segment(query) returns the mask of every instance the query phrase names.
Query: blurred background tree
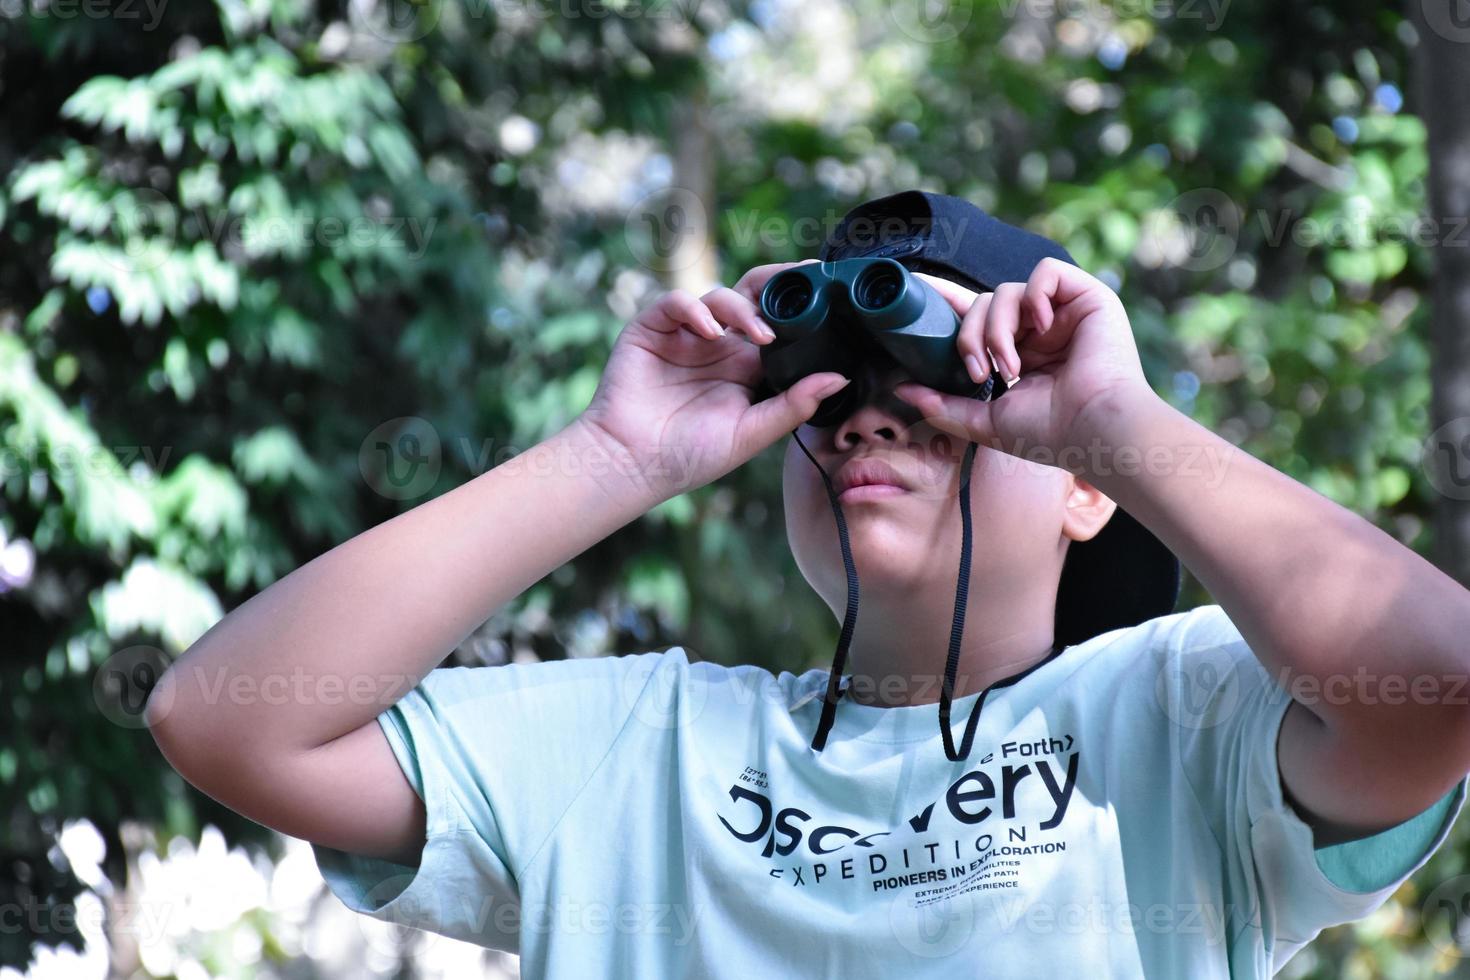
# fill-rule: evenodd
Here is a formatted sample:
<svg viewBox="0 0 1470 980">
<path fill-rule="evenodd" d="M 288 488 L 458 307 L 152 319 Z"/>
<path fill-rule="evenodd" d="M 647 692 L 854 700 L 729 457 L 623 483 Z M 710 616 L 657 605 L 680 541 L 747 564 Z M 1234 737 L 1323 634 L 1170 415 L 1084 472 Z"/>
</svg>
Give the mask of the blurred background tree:
<svg viewBox="0 0 1470 980">
<path fill-rule="evenodd" d="M 1055 238 L 1124 296 L 1155 388 L 1207 425 L 1428 555 L 1436 504 L 1465 489 L 1420 459 L 1430 429 L 1429 242 L 1411 233 L 1426 210 L 1426 133 L 1408 81 L 1427 29 L 1465 49 L 1453 20 L 1419 20 L 1370 2 L 1230 3 L 709 0 L 224 1 L 185 5 L 141 0 L 0 0 L 0 850 L 0 907 L 25 910 L 23 929 L 0 928 L 0 963 L 158 976 L 434 973 L 408 946 L 348 965 L 311 944 L 270 897 L 154 934 L 123 926 L 169 859 L 275 882 L 299 872 L 301 852 L 190 790 L 163 761 L 138 723 L 137 689 L 230 608 L 333 544 L 480 473 L 559 428 L 586 404 L 620 325 L 659 288 L 729 282 L 756 262 L 807 258 L 848 206 L 913 185 L 954 193 Z M 452 658 L 462 664 L 627 653 L 682 644 L 704 659 L 794 670 L 827 665 L 837 623 L 801 581 L 784 543 L 776 449 L 718 484 L 670 501 L 541 583 L 475 633 Z M 1463 971 L 1462 922 L 1425 897 L 1464 873 L 1470 850 L 1461 833 L 1374 918 L 1326 934 L 1290 964 L 1288 975 L 1416 977 Z M 89 960 L 55 960 L 51 948 L 91 949 Z M 73 919 L 92 908 L 102 925 L 94 936 Z M 1208 600 L 1191 582 L 1184 606 Z"/>
</svg>

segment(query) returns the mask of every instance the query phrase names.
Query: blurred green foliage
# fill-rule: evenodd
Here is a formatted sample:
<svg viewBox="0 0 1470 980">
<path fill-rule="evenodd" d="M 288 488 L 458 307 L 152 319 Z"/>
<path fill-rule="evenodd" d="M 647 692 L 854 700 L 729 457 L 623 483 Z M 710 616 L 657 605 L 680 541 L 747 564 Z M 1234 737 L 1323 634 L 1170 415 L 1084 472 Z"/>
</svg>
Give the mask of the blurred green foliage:
<svg viewBox="0 0 1470 980">
<path fill-rule="evenodd" d="M 189 790 L 158 756 L 146 732 L 107 720 L 92 691 L 98 668 L 121 649 L 148 644 L 176 656 L 226 610 L 336 542 L 469 478 L 560 427 L 585 405 L 621 321 L 658 286 L 639 227 L 643 197 L 679 179 L 675 150 L 691 117 L 705 120 L 714 196 L 703 203 L 724 281 L 757 262 L 811 256 L 823 230 L 857 200 L 915 185 L 949 191 L 1057 238 L 1124 296 L 1154 385 L 1176 404 L 1269 462 L 1425 551 L 1432 493 L 1417 462 L 1427 423 L 1426 250 L 1401 233 L 1424 211 L 1425 137 L 1406 95 L 1415 35 L 1400 13 L 1370 2 L 1206 5 L 953 3 L 933 15 L 922 3 L 602 4 L 596 17 L 576 4 L 218 2 L 161 7 L 158 20 L 58 15 L 39 4 L 0 9 L 0 425 L 3 545 L 35 562 L 0 598 L 0 902 L 63 903 L 81 887 L 52 848 L 63 820 L 90 818 L 108 841 L 109 876 L 124 877 L 122 823 L 140 820 L 166 838 L 216 822 L 234 839 L 266 843 L 258 829 Z M 464 663 L 686 647 L 709 659 L 797 670 L 827 662 L 837 624 L 799 579 L 782 534 L 775 450 L 725 480 L 669 503 L 532 589 L 455 654 Z M 1419 888 L 1465 871 L 1464 840 L 1445 850 L 1376 918 L 1326 935 L 1292 964 L 1292 975 L 1419 977 L 1459 967 L 1424 938 Z M 376 444 L 426 430 L 438 437 L 440 466 L 433 483 L 397 496 Z M 0 963 L 25 963 L 32 943 L 74 939 L 45 915 L 27 932 L 0 931 Z"/>
</svg>

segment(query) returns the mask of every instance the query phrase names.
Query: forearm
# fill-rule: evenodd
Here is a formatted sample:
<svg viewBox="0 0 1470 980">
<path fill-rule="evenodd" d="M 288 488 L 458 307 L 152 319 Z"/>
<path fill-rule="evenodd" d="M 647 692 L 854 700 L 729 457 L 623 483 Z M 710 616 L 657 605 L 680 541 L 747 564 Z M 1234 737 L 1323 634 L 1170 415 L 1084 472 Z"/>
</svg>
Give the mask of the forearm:
<svg viewBox="0 0 1470 980">
<path fill-rule="evenodd" d="M 1444 696 L 1470 672 L 1470 592 L 1371 523 L 1258 460 L 1151 395 L 1100 405 L 1088 418 L 1085 431 L 1096 435 L 1098 450 L 1087 455 L 1093 471 L 1083 475 L 1157 535 L 1201 581 L 1234 622 L 1270 674 L 1288 690 L 1314 692 L 1304 703 L 1325 723 L 1369 728 L 1406 724 L 1426 731 L 1441 723 L 1464 727 L 1464 690 L 1457 705 Z"/>
<path fill-rule="evenodd" d="M 172 685 L 153 724 L 159 740 L 204 738 L 218 745 L 249 744 L 255 753 L 265 745 L 284 750 L 312 749 L 355 729 L 382 712 L 440 663 L 477 625 L 544 576 L 659 502 L 645 481 L 627 476 L 628 462 L 615 460 L 588 428 L 577 421 L 558 434 L 454 490 L 364 532 L 311 561 L 234 610 L 189 649 L 170 670 L 164 682 Z"/>
</svg>

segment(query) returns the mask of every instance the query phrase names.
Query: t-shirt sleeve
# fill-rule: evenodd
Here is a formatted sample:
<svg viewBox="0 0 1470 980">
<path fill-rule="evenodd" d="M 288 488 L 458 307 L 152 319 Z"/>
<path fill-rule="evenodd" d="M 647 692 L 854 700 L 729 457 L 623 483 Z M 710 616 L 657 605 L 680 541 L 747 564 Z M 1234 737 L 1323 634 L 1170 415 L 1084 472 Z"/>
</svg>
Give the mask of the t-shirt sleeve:
<svg viewBox="0 0 1470 980">
<path fill-rule="evenodd" d="M 377 719 L 407 779 L 424 802 L 427 816 L 426 843 L 416 868 L 313 844 L 318 866 L 330 890 L 350 909 L 396 924 L 414 927 L 484 946 L 516 952 L 521 914 L 519 881 L 553 833 L 559 821 L 615 744 L 665 654 L 643 654 L 496 666 L 437 668 Z"/>
<path fill-rule="evenodd" d="M 1316 848 L 1312 831 L 1284 797 L 1277 756 L 1278 737 L 1291 697 L 1261 664 L 1221 607 L 1211 604 L 1184 615 L 1169 642 L 1168 665 L 1160 675 L 1159 692 L 1177 739 L 1177 754 L 1187 779 L 1226 856 L 1236 868 L 1246 896 L 1232 896 L 1248 908 L 1247 923 L 1259 929 L 1276 968 L 1326 927 L 1363 918 L 1379 907 L 1445 840 L 1466 796 L 1467 782 L 1464 778 L 1440 800 L 1413 818 L 1371 836 L 1344 844 Z"/>
</svg>

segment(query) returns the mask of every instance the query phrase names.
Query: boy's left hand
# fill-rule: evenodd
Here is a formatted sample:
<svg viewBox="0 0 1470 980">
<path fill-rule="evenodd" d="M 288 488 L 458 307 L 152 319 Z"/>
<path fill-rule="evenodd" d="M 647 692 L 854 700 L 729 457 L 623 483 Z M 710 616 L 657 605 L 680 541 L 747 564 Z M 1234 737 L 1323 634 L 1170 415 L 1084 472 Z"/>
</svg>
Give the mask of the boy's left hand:
<svg viewBox="0 0 1470 980">
<path fill-rule="evenodd" d="M 1090 433 L 1084 431 L 1089 409 L 1115 398 L 1145 402 L 1158 399 L 1145 379 L 1127 315 L 1117 295 L 1104 283 L 1076 266 L 1049 257 L 1038 264 L 1026 283 L 1003 283 L 992 293 L 977 294 L 953 282 L 920 273 L 950 302 L 963 320 L 956 344 L 974 379 L 988 378 L 993 362 L 1010 387 L 1000 398 L 988 402 L 942 393 L 913 381 L 900 384 L 894 392 L 920 410 L 931 424 L 986 446 L 1081 473 Z M 1051 459 L 1037 458 L 1037 446 Z"/>
</svg>

